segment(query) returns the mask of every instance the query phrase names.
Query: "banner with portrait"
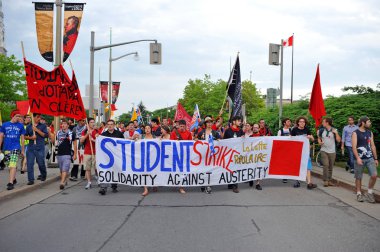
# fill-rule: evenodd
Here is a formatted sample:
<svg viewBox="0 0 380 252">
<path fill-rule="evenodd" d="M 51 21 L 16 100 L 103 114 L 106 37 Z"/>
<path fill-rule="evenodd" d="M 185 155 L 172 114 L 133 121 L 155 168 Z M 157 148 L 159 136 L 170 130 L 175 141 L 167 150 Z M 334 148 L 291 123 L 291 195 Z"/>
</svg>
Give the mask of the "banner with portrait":
<svg viewBox="0 0 380 252">
<path fill-rule="evenodd" d="M 53 63 L 53 29 L 54 3 L 49 3 L 35 2 L 35 9 L 36 29 L 38 46 L 41 56 L 46 60 Z"/>
<path fill-rule="evenodd" d="M 70 55 L 74 48 L 78 37 L 80 25 L 83 13 L 84 4 L 82 3 L 65 3 L 64 6 L 64 27 L 63 46 L 63 50 L 64 54 L 63 58 L 63 62 L 65 62 Z"/>
<path fill-rule="evenodd" d="M 100 92 L 102 101 L 108 103 L 108 81 L 100 81 Z M 111 100 L 112 98 L 112 104 L 115 104 L 118 98 L 120 87 L 121 82 L 115 82 L 117 81 L 113 82 L 112 83 L 112 95 Z"/>
</svg>

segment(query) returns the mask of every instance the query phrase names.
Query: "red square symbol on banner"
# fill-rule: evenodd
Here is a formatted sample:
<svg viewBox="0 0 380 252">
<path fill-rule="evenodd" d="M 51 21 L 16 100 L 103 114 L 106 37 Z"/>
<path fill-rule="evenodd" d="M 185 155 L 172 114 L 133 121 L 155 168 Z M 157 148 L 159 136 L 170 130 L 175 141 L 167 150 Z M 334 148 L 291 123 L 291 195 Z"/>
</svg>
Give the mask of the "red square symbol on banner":
<svg viewBox="0 0 380 252">
<path fill-rule="evenodd" d="M 299 176 L 300 171 L 300 167 L 302 155 L 303 142 L 295 141 L 286 141 L 274 140 L 272 147 L 271 158 L 269 168 L 269 175 L 282 175 Z"/>
</svg>

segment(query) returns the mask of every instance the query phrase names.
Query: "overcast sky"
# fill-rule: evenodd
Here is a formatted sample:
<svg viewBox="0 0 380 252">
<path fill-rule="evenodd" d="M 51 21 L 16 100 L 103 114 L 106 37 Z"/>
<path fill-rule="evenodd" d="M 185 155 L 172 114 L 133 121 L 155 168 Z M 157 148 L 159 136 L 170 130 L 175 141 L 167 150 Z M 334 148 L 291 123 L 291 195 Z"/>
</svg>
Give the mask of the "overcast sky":
<svg viewBox="0 0 380 252">
<path fill-rule="evenodd" d="M 141 39 L 156 39 L 163 44 L 162 65 L 149 65 L 149 43 L 141 43 L 113 48 L 113 56 L 117 57 L 129 52 L 138 51 L 141 60 L 135 62 L 132 56 L 113 62 L 113 80 L 122 82 L 121 90 L 117 104 L 119 110 L 117 114 L 130 110 L 132 103 L 138 103 L 141 99 L 148 109 L 152 110 L 173 105 L 180 98 L 189 79 L 203 78 L 204 74 L 210 74 L 213 81 L 229 78 L 230 60 L 235 61 L 236 53 L 240 51 L 241 74 L 243 80 L 249 79 L 252 70 L 252 80 L 262 92 L 266 94 L 266 89 L 279 87 L 280 67 L 268 65 L 268 43 L 279 43 L 294 33 L 294 98 L 311 92 L 317 66 L 319 62 L 323 95 L 340 95 L 342 86 L 361 84 L 374 87 L 380 82 L 380 5 L 378 0 L 293 1 L 273 0 L 262 1 L 244 0 L 227 1 L 223 0 L 170 0 L 133 1 L 119 0 L 108 1 L 100 0 L 91 0 L 86 3 L 77 43 L 70 57 L 73 64 L 83 95 L 89 80 L 90 32 L 95 31 L 95 46 L 109 44 L 109 30 L 112 26 L 112 42 L 117 43 Z M 19 0 L 3 0 L 6 50 L 22 60 L 20 41 L 24 41 L 27 59 L 51 71 L 53 66 L 41 57 L 38 50 L 35 25 L 34 6 L 31 1 Z M 95 81 L 102 80 L 108 80 L 108 49 L 95 52 Z M 284 98 L 290 98 L 291 46 L 284 51 Z M 70 71 L 70 66 L 65 64 L 66 71 Z"/>
</svg>

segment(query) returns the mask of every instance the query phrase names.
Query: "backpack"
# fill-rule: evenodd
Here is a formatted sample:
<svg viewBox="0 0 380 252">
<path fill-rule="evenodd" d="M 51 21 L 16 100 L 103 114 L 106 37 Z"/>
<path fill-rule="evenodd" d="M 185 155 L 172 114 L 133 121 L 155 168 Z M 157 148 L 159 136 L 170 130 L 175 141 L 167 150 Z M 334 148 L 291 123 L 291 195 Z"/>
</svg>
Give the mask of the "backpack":
<svg viewBox="0 0 380 252">
<path fill-rule="evenodd" d="M 333 128 L 332 127 L 330 131 L 328 131 L 325 127 L 321 127 L 320 129 L 319 127 L 318 133 L 318 137 L 321 138 L 322 138 L 323 132 L 326 131 L 328 132 L 327 135 L 330 133 L 333 134 L 335 142 L 335 144 L 337 147 L 339 143 L 337 142 L 336 137 L 334 133 L 332 131 Z"/>
<path fill-rule="evenodd" d="M 290 135 L 291 130 L 290 128 L 288 133 L 285 133 L 282 127 L 281 129 L 280 129 L 281 133 L 281 136 L 290 136 L 291 134 Z"/>
</svg>

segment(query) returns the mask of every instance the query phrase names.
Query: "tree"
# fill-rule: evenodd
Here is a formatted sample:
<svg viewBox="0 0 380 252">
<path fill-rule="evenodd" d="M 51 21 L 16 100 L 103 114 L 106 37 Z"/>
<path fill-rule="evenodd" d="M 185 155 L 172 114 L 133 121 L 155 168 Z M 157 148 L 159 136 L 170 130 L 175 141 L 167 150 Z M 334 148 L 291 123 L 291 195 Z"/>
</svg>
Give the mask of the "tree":
<svg viewBox="0 0 380 252">
<path fill-rule="evenodd" d="M 131 120 L 131 116 L 132 116 L 130 112 L 126 113 L 124 113 L 119 116 L 117 120 L 117 121 L 126 123 L 130 121 Z"/>
<path fill-rule="evenodd" d="M 370 87 L 367 87 L 363 85 L 357 85 L 355 86 L 345 86 L 342 90 L 343 92 L 352 91 L 353 93 L 360 94 L 374 93 L 376 91 Z M 379 87 L 379 84 L 378 85 Z"/>
<path fill-rule="evenodd" d="M 3 116 L 3 120 L 6 121 L 10 119 L 9 117 L 10 111 L 16 106 L 16 101 L 23 100 L 27 100 L 27 93 L 25 79 L 24 71 L 24 67 L 20 61 L 13 55 L 9 57 L 0 54 L 0 110 Z"/>
<path fill-rule="evenodd" d="M 245 102 L 246 106 L 246 115 L 249 116 L 255 111 L 256 111 L 261 108 L 265 108 L 265 103 L 256 87 L 256 84 L 248 80 L 246 80 L 242 82 L 242 95 L 243 105 Z"/>
<path fill-rule="evenodd" d="M 142 101 L 140 101 L 140 102 L 137 106 L 137 107 L 139 110 L 142 116 L 145 115 L 146 111 L 147 113 L 146 108 Z"/>
</svg>

